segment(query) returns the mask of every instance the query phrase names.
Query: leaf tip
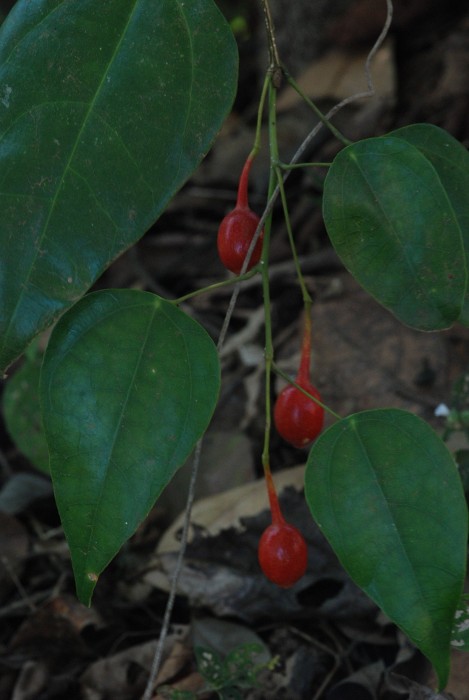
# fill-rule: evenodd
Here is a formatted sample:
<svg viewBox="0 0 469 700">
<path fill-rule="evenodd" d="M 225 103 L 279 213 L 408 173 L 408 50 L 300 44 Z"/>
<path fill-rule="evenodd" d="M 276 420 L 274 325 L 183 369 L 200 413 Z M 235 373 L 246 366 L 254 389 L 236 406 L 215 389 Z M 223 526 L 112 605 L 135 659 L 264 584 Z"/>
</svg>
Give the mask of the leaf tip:
<svg viewBox="0 0 469 700">
<path fill-rule="evenodd" d="M 76 581 L 77 592 L 77 596 L 81 603 L 89 607 L 91 606 L 91 601 L 94 589 L 97 583 L 99 578 L 99 574 L 92 572 L 85 572 L 82 579 Z"/>
</svg>

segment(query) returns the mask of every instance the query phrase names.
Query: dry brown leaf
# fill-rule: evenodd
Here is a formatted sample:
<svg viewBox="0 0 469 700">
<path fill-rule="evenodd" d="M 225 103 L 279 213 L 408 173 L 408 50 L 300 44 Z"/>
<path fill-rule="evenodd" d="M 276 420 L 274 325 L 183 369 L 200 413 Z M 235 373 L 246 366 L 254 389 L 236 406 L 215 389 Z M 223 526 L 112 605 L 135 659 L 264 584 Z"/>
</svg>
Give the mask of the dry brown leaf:
<svg viewBox="0 0 469 700">
<path fill-rule="evenodd" d="M 298 78 L 297 82 L 302 91 L 313 100 L 328 98 L 338 101 L 351 95 L 368 89 L 366 81 L 364 68 L 367 57 L 367 51 L 356 51 L 333 49 L 311 64 Z M 396 82 L 392 42 L 388 40 L 377 53 L 373 62 L 373 84 L 378 98 L 389 101 L 394 98 Z M 281 94 L 278 101 L 278 108 L 280 112 L 290 109 L 300 103 L 302 99 L 292 87 L 288 86 Z"/>
<path fill-rule="evenodd" d="M 111 697 L 115 700 L 133 700 L 142 694 L 146 684 L 156 650 L 157 640 L 133 646 L 106 658 L 100 659 L 88 667 L 81 677 L 82 692 L 85 700 L 106 700 Z M 187 660 L 186 642 L 189 630 L 188 626 L 175 626 L 166 639 L 163 655 L 162 671 L 167 661 L 171 660 L 166 668 L 164 679 L 170 680 L 169 671 L 176 673 Z M 161 683 L 161 671 L 157 681 Z M 134 673 L 129 673 L 130 669 L 134 669 Z"/>
<path fill-rule="evenodd" d="M 194 503 L 191 520 L 193 524 L 204 528 L 208 534 L 213 536 L 228 528 L 241 528 L 241 519 L 247 517 L 255 515 L 268 507 L 266 491 L 264 480 L 257 480 L 236 488 L 200 500 Z M 304 470 L 304 464 L 293 468 L 275 472 L 274 479 L 279 492 L 287 486 L 292 486 L 299 490 L 303 488 Z M 158 554 L 177 551 L 180 545 L 178 536 L 184 520 L 184 514 L 181 514 L 164 534 L 161 539 L 158 546 Z"/>
</svg>

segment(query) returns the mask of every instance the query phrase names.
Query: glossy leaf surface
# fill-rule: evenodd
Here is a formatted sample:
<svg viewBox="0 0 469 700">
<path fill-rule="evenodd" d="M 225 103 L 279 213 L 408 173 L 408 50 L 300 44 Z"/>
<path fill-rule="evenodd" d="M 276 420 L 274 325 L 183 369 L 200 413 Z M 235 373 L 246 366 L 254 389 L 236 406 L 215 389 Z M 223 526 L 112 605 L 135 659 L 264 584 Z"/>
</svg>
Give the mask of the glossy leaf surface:
<svg viewBox="0 0 469 700">
<path fill-rule="evenodd" d="M 451 631 L 465 576 L 467 536 L 467 509 L 461 482 L 454 462 L 445 445 L 424 421 L 407 412 L 393 409 L 382 409 L 355 414 L 338 422 L 321 435 L 313 446 L 308 459 L 305 480 L 306 497 L 312 514 L 350 576 L 408 636 L 434 664 L 441 686 L 445 685 L 448 676 Z"/>
<path fill-rule="evenodd" d="M 30 340 L 80 297 L 116 256 L 142 236 L 207 152 L 232 103 L 237 83 L 237 52 L 233 36 L 213 0 L 170 1 L 138 0 L 81 0 L 77 2 L 58 0 L 19 0 L 0 30 L 0 249 L 0 368 L 4 368 L 23 352 Z"/>
<path fill-rule="evenodd" d="M 50 466 L 58 508 L 71 553 L 78 595 L 82 602 L 89 603 L 98 576 L 145 517 L 179 466 L 184 462 L 207 427 L 216 403 L 219 386 L 219 363 L 215 346 L 203 328 L 171 303 L 147 292 L 111 290 L 87 295 L 62 317 L 53 331 L 43 362 L 40 390 L 44 427 L 50 450 Z"/>
<path fill-rule="evenodd" d="M 426 138 L 425 148 L 419 142 L 429 135 L 422 128 L 415 132 L 409 127 L 405 132 L 361 141 L 344 148 L 336 158 L 325 180 L 323 209 L 325 224 L 332 243 L 345 265 L 367 291 L 406 324 L 424 330 L 434 330 L 448 327 L 461 316 L 465 298 L 467 276 L 463 232 L 467 227 L 469 211 L 465 192 L 455 186 L 455 179 L 448 174 L 448 161 L 461 163 L 469 158 L 461 145 L 435 127 L 438 138 Z"/>
</svg>

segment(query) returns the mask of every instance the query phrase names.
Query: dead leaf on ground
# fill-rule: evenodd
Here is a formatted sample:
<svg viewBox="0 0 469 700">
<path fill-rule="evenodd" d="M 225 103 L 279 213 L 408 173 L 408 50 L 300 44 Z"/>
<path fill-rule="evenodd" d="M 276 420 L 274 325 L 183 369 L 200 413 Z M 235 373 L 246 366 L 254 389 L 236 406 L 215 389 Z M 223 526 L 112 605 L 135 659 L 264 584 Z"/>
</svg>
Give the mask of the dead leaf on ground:
<svg viewBox="0 0 469 700">
<path fill-rule="evenodd" d="M 132 646 L 95 662 L 89 666 L 80 679 L 84 700 L 133 700 L 142 696 L 148 679 L 158 642 L 156 639 L 152 641 Z M 180 625 L 173 627 L 165 642 L 163 653 L 162 665 L 154 687 L 169 682 L 186 668 L 192 657 L 192 652 L 188 642 L 189 626 Z"/>
</svg>

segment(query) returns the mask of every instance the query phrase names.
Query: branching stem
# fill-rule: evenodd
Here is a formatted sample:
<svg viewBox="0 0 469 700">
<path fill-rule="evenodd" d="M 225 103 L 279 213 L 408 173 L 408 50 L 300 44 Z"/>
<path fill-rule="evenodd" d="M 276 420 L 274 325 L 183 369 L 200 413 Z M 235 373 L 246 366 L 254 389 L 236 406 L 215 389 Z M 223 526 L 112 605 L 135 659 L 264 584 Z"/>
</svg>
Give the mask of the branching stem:
<svg viewBox="0 0 469 700">
<path fill-rule="evenodd" d="M 309 393 L 302 387 L 296 382 L 292 380 L 290 376 L 274 363 L 272 363 L 272 371 L 283 378 L 290 384 L 294 386 L 306 396 L 312 400 L 320 406 L 337 420 L 342 420 L 342 417 L 336 412 L 317 398 Z"/>
<path fill-rule="evenodd" d="M 266 397 L 269 390 L 266 414 L 266 436 L 263 453 L 263 466 L 270 474 L 270 467 L 267 460 L 270 440 L 270 383 L 272 370 L 294 385 L 336 418 L 342 419 L 337 413 L 308 393 L 293 381 L 279 368 L 274 364 L 270 315 L 270 291 L 268 285 L 268 268 L 267 261 L 270 238 L 270 226 L 273 207 L 281 191 L 280 185 L 274 186 L 275 176 L 270 178 L 268 201 L 254 236 L 239 277 L 235 281 L 235 285 L 220 333 L 217 348 L 221 351 L 241 286 L 240 280 L 246 271 L 250 259 L 263 227 L 267 229 L 264 235 L 264 252 L 260 265 L 265 296 L 268 306 L 269 316 L 266 312 Z M 195 450 L 185 514 L 182 539 L 172 579 L 161 630 L 150 673 L 142 700 L 151 700 L 155 681 L 159 672 L 173 608 L 187 543 L 191 512 L 203 440 L 200 440 Z M 283 74 L 276 43 L 273 22 L 268 0 L 261 0 L 264 11 L 269 44 L 270 64 L 270 71 L 265 81 L 258 116 L 258 127 L 256 131 L 256 140 L 260 133 L 260 127 L 265 96 L 269 88 L 270 100 L 275 100 L 274 96 Z M 329 122 L 332 117 L 345 106 L 363 98 L 371 97 L 375 94 L 371 74 L 371 64 L 373 59 L 386 37 L 392 20 L 393 10 L 392 0 L 386 0 L 387 16 L 382 31 L 368 55 L 365 65 L 365 72 L 368 90 L 353 95 L 336 104 L 324 117 L 325 122 Z M 283 174 L 282 185 L 288 177 L 293 167 L 298 164 L 310 143 L 324 124 L 322 120 L 310 132 L 301 144 L 287 166 L 280 166 L 277 153 L 275 160 L 277 167 L 288 168 Z M 268 119 L 272 119 L 272 103 L 270 102 Z M 253 151 L 260 145 L 256 141 Z"/>
<path fill-rule="evenodd" d="M 258 270 L 257 266 L 249 271 L 241 275 L 235 277 L 231 277 L 221 281 L 188 293 L 171 301 L 172 304 L 178 305 L 193 298 L 203 294 L 212 292 L 218 289 L 233 285 L 240 282 L 250 279 L 257 274 Z"/>
<path fill-rule="evenodd" d="M 331 122 L 308 96 L 304 92 L 290 74 L 284 73 L 290 86 L 295 90 L 302 99 L 311 109 L 316 115 L 322 124 L 331 131 L 332 134 L 342 143 L 346 146 L 351 144 L 353 142 L 346 138 Z"/>
</svg>

